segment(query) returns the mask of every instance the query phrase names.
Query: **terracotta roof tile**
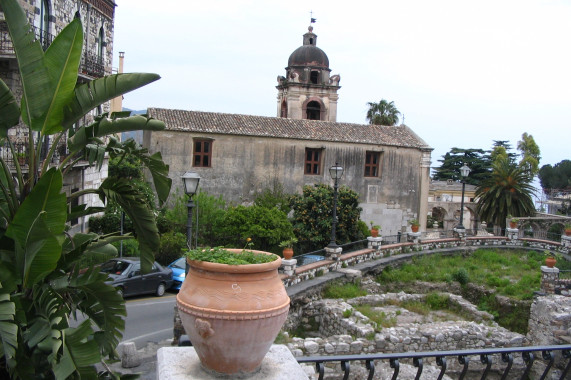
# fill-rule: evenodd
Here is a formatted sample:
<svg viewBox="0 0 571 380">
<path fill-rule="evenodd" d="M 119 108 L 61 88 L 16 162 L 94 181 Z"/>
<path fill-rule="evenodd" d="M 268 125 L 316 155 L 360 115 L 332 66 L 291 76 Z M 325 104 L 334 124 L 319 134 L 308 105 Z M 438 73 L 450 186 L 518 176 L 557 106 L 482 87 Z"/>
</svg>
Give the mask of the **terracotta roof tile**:
<svg viewBox="0 0 571 380">
<path fill-rule="evenodd" d="M 373 144 L 428 149 L 432 149 L 407 126 L 386 126 L 307 120 L 247 115 L 192 111 L 157 108 L 148 108 L 149 116 L 164 121 L 168 130 L 223 134 L 283 138 L 294 139 L 339 142 Z"/>
</svg>

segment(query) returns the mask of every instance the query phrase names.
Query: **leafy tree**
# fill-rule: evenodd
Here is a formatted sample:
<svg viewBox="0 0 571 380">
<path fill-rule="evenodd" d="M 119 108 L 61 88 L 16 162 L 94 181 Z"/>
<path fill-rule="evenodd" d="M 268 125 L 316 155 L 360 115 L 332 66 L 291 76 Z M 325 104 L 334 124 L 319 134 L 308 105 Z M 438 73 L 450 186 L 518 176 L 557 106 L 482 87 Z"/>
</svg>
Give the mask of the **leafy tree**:
<svg viewBox="0 0 571 380">
<path fill-rule="evenodd" d="M 0 0 L 18 62 L 22 92 L 20 105 L 7 85 L 0 79 L 0 146 L 6 144 L 14 160 L 14 170 L 0 157 L 0 331 L 1 345 L 0 378 L 93 378 L 97 376 L 95 363 L 116 355 L 115 350 L 124 329 L 125 304 L 113 287 L 105 284 L 108 276 L 93 268 L 81 268 L 82 261 L 96 255 L 117 253 L 111 243 L 125 238 L 114 236 L 100 236 L 94 233 L 70 235 L 65 232 L 67 220 L 99 212 L 101 208 L 72 207 L 73 200 L 85 194 L 96 194 L 105 202 L 111 199 L 129 215 L 134 224 L 140 246 L 142 271 L 149 271 L 160 242 L 153 214 L 135 187 L 126 179 L 109 177 L 97 188 L 80 190 L 67 197 L 63 191 L 63 178 L 81 159 L 100 169 L 107 154 L 112 158 L 124 154 L 138 156 L 152 175 L 159 202 L 164 202 L 170 190 L 168 171 L 159 154 L 151 155 L 122 143 L 110 135 L 124 131 L 143 129 L 164 129 L 164 123 L 142 116 L 124 117 L 101 115 L 90 125 L 78 127 L 67 141 L 70 155 L 55 167 L 49 166 L 60 139 L 66 137 L 75 123 L 100 104 L 158 79 L 155 74 L 121 74 L 104 77 L 85 84 L 77 83 L 83 40 L 83 28 L 78 18 L 65 27 L 45 52 L 38 42 L 24 12 L 16 0 Z M 20 123 L 28 132 L 26 157 L 29 170 L 27 177 L 23 174 L 8 130 Z M 70 322 L 77 310 L 88 317 L 76 327 L 71 327 Z M 47 151 L 42 150 L 44 140 L 51 144 Z"/>
<path fill-rule="evenodd" d="M 393 101 L 389 102 L 382 98 L 381 101 L 377 103 L 371 102 L 366 103 L 369 107 L 366 117 L 370 124 L 383 125 L 391 126 L 398 124 L 400 112 L 398 110 L 395 106 Z"/>
<path fill-rule="evenodd" d="M 225 236 L 225 245 L 236 247 L 244 246 L 246 239 L 251 238 L 252 248 L 276 253 L 282 251 L 279 247 L 279 243 L 290 238 L 294 237 L 292 226 L 284 212 L 276 208 L 268 208 L 256 205 L 250 206 L 239 206 L 229 208 L 225 215 L 222 229 Z"/>
<path fill-rule="evenodd" d="M 289 200 L 292 195 L 285 193 L 282 183 L 276 182 L 272 183 L 272 188 L 266 188 L 257 194 L 254 199 L 254 204 L 260 206 L 271 209 L 275 207 L 287 214 L 291 209 Z"/>
<path fill-rule="evenodd" d="M 530 184 L 531 180 L 527 172 L 520 167 L 512 163 L 507 159 L 499 159 L 493 163 L 493 169 L 491 177 L 484 181 L 477 187 L 476 192 L 477 211 L 481 219 L 499 225 L 505 230 L 507 216 L 510 215 L 517 217 L 522 217 L 534 215 L 535 211 L 532 196 L 535 188 Z"/>
<path fill-rule="evenodd" d="M 549 164 L 542 166 L 538 174 L 541 186 L 544 192 L 547 192 L 551 189 L 559 189 L 559 190 L 571 188 L 571 160 L 563 160 L 554 166 Z"/>
<path fill-rule="evenodd" d="M 518 155 L 510 151 L 513 149 L 509 141 L 505 140 L 493 140 L 493 144 L 491 153 L 492 157 L 491 158 L 492 162 L 495 161 L 496 157 L 494 156 L 494 152 L 499 153 L 506 154 L 510 163 L 515 163 Z M 501 149 L 496 149 L 499 148 Z"/>
<path fill-rule="evenodd" d="M 460 168 L 465 164 L 471 169 L 469 176 L 465 180 L 467 184 L 477 185 L 485 179 L 490 177 L 491 169 L 491 163 L 489 157 L 483 149 L 463 149 L 454 147 L 438 161 L 442 163 L 440 167 L 436 168 L 433 177 L 436 180 L 446 180 L 451 179 L 455 181 L 462 180 L 460 172 Z"/>
<path fill-rule="evenodd" d="M 292 196 L 291 205 L 294 212 L 293 217 L 294 232 L 299 241 L 300 249 L 305 252 L 324 248 L 329 243 L 331 235 L 332 210 L 333 202 L 333 188 L 325 184 L 317 184 L 313 186 L 304 186 L 301 194 Z M 336 243 L 341 244 L 364 238 L 358 224 L 362 208 L 359 205 L 359 195 L 348 187 L 343 186 L 339 188 L 337 210 L 338 223 L 336 227 Z"/>
<path fill-rule="evenodd" d="M 538 174 L 539 170 L 539 163 L 541 158 L 540 154 L 540 150 L 534 139 L 532 135 L 528 135 L 527 133 L 522 133 L 522 140 L 518 141 L 517 148 L 521 153 L 521 159 L 518 165 L 528 172 L 531 177 L 533 177 Z"/>
</svg>

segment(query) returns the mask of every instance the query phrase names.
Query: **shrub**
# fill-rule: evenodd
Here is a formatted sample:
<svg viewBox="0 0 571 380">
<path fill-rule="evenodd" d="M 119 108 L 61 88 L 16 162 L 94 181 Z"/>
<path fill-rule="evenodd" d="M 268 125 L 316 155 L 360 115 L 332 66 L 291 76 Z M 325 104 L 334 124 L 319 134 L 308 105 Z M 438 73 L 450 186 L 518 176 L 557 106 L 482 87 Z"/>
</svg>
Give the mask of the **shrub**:
<svg viewBox="0 0 571 380">
<path fill-rule="evenodd" d="M 224 216 L 222 231 L 225 236 L 223 240 L 224 245 L 230 245 L 236 247 L 243 246 L 243 241 L 248 238 L 252 238 L 252 249 L 262 250 L 277 253 L 283 251 L 279 247 L 280 242 L 290 239 L 294 237 L 292 226 L 285 213 L 275 208 L 271 209 L 255 205 L 248 207 L 240 205 L 227 210 Z"/>
<path fill-rule="evenodd" d="M 134 239 L 128 239 L 122 241 L 122 254 L 121 251 L 121 242 L 114 242 L 112 246 L 115 246 L 117 250 L 117 255 L 121 255 L 127 257 L 140 257 L 139 245 L 138 241 Z"/>
<path fill-rule="evenodd" d="M 464 268 L 459 268 L 452 274 L 452 278 L 453 280 L 458 282 L 462 285 L 466 285 L 469 281 L 469 276 L 467 270 Z"/>
<path fill-rule="evenodd" d="M 184 255 L 184 251 L 188 248 L 187 247 L 186 235 L 179 232 L 168 232 L 161 235 L 161 238 L 159 251 L 156 255 L 156 261 L 163 265 L 167 265 Z"/>
<path fill-rule="evenodd" d="M 331 238 L 331 220 L 333 200 L 333 187 L 323 184 L 317 184 L 313 186 L 304 186 L 302 194 L 291 196 L 291 206 L 293 210 L 293 226 L 295 235 L 299 240 L 301 249 L 305 252 L 325 247 Z M 342 186 L 338 193 L 337 211 L 338 223 L 336 227 L 336 243 L 341 244 L 362 239 L 366 236 L 361 233 L 358 223 L 362 209 L 359 205 L 359 195 L 348 187 Z"/>
<path fill-rule="evenodd" d="M 450 299 L 449 295 L 432 292 L 426 295 L 425 300 L 426 304 L 433 310 L 445 310 L 450 308 Z"/>
</svg>

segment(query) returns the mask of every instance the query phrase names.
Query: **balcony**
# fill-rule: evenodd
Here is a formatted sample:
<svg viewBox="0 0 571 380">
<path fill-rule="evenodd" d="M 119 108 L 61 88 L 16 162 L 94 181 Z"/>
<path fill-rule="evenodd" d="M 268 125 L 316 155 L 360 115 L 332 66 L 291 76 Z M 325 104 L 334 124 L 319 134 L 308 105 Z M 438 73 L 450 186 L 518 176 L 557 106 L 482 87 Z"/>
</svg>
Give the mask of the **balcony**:
<svg viewBox="0 0 571 380">
<path fill-rule="evenodd" d="M 82 56 L 79 68 L 79 72 L 89 79 L 99 78 L 105 76 L 105 66 L 103 57 L 97 55 L 87 51 L 85 51 Z M 8 31 L 8 26 L 5 20 L 0 20 L 0 56 L 15 56 L 13 44 Z M 40 29 L 35 27 L 33 27 L 38 42 L 39 40 L 44 51 L 48 48 L 53 41 L 55 36 Z"/>
</svg>

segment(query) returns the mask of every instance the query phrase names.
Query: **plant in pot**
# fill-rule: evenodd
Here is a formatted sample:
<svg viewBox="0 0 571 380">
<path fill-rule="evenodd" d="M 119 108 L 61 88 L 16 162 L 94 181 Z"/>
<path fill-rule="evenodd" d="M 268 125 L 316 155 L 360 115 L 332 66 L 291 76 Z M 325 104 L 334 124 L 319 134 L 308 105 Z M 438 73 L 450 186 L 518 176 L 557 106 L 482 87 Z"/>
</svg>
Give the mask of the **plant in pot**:
<svg viewBox="0 0 571 380">
<path fill-rule="evenodd" d="M 518 220 L 520 219 L 509 216 L 510 222 L 509 221 L 510 227 L 510 228 L 514 229 L 517 228 L 517 223 L 520 221 Z"/>
<path fill-rule="evenodd" d="M 565 223 L 564 228 L 564 232 L 566 236 L 571 236 L 571 223 Z"/>
<path fill-rule="evenodd" d="M 293 245 L 298 242 L 298 239 L 294 237 L 291 238 L 283 241 L 278 245 L 284 250 L 282 252 L 284 259 L 288 260 L 292 259 L 294 253 L 293 249 Z"/>
<path fill-rule="evenodd" d="M 371 228 L 370 232 L 372 237 L 378 237 L 379 232 L 381 229 L 382 228 L 378 225 L 375 225 L 373 221 L 370 221 Z"/>
<path fill-rule="evenodd" d="M 553 268 L 555 265 L 557 260 L 555 254 L 550 251 L 546 250 L 545 249 L 544 254 L 546 257 L 545 261 L 545 265 L 550 268 Z"/>
<path fill-rule="evenodd" d="M 177 303 L 182 323 L 194 347 L 204 369 L 217 375 L 235 375 L 256 372 L 279 332 L 288 315 L 290 301 L 277 271 L 281 263 L 281 258 L 273 253 L 251 250 L 248 245 L 243 249 L 227 249 L 222 247 L 193 249 L 187 252 L 188 274 L 177 297 Z"/>
<path fill-rule="evenodd" d="M 418 233 L 419 229 L 420 224 L 418 220 L 419 219 L 413 219 L 408 222 L 410 223 L 412 232 L 416 233 L 417 231 Z"/>
</svg>

